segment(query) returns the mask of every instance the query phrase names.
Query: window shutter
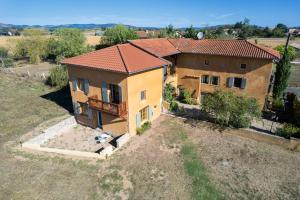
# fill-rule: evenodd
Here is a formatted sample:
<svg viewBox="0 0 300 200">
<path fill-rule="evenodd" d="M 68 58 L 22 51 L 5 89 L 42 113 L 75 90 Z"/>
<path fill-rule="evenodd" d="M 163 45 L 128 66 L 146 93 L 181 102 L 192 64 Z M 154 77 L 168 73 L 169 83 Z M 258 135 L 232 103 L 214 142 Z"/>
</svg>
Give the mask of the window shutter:
<svg viewBox="0 0 300 200">
<path fill-rule="evenodd" d="M 86 79 L 84 79 L 84 92 L 87 96 L 89 92 L 89 81 Z"/>
<path fill-rule="evenodd" d="M 244 89 L 246 86 L 246 79 L 242 79 L 241 85 L 241 89 Z"/>
<path fill-rule="evenodd" d="M 80 104 L 76 102 L 73 102 L 73 106 L 74 114 L 77 115 L 80 113 Z"/>
<path fill-rule="evenodd" d="M 136 126 L 138 129 L 141 125 L 141 114 L 139 111 L 136 116 Z"/>
<path fill-rule="evenodd" d="M 119 103 L 123 102 L 122 101 L 122 90 L 121 86 L 118 85 L 119 99 Z"/>
<path fill-rule="evenodd" d="M 77 80 L 78 79 L 74 78 L 72 80 L 72 87 L 73 91 L 76 91 L 77 89 Z"/>
<path fill-rule="evenodd" d="M 91 108 L 89 108 L 88 111 L 88 118 L 91 119 L 92 119 L 92 115 L 93 113 Z"/>
<path fill-rule="evenodd" d="M 101 90 L 102 94 L 102 101 L 107 102 L 108 102 L 107 86 L 107 83 L 104 81 L 102 81 L 102 86 Z"/>
<path fill-rule="evenodd" d="M 231 77 L 227 78 L 227 87 L 231 88 L 232 86 L 233 88 L 234 78 L 235 77 Z"/>
<path fill-rule="evenodd" d="M 153 115 L 153 111 L 151 106 L 149 106 L 148 109 L 148 120 L 151 120 Z"/>
</svg>

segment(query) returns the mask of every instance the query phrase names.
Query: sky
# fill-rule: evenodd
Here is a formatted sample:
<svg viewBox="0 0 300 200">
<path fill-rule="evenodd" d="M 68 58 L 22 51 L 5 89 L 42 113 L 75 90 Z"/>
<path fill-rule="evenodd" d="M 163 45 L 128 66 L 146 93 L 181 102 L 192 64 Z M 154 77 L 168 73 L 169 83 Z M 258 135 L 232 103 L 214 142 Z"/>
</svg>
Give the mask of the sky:
<svg viewBox="0 0 300 200">
<path fill-rule="evenodd" d="M 0 0 L 0 23 L 36 25 L 53 25 L 68 24 L 91 23 L 101 24 L 106 23 L 119 23 L 137 26 L 147 26 L 164 27 L 171 23 L 177 28 L 191 26 L 197 27 L 210 26 L 224 24 L 231 24 L 246 18 L 250 19 L 250 23 L 256 25 L 273 27 L 278 23 L 283 23 L 289 26 L 300 26 L 300 0 L 230 0 L 208 0 L 204 1 L 198 0 L 167 0 L 163 1 L 153 0 L 104 0 L 40 0 Z"/>
</svg>

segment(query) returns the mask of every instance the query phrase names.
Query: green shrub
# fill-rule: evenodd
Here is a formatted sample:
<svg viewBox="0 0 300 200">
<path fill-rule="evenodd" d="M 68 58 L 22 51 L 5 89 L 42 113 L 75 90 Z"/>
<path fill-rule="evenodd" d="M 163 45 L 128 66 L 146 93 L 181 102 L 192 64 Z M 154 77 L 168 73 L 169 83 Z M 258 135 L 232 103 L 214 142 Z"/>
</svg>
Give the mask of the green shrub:
<svg viewBox="0 0 300 200">
<path fill-rule="evenodd" d="M 194 104 L 194 100 L 191 95 L 189 91 L 188 90 L 184 88 L 184 90 L 183 88 L 180 92 L 180 100 L 182 103 L 191 104 L 189 105 Z"/>
<path fill-rule="evenodd" d="M 276 99 L 274 99 L 272 103 L 272 108 L 279 109 L 283 109 L 284 108 L 284 104 L 282 100 L 278 98 Z"/>
<path fill-rule="evenodd" d="M 284 137 L 288 139 L 290 139 L 290 137 L 295 137 L 300 138 L 300 128 L 292 124 L 285 123 L 282 128 L 279 128 L 277 129 L 275 134 L 279 136 Z"/>
<path fill-rule="evenodd" d="M 56 66 L 55 68 L 51 69 L 50 74 L 50 75 L 47 80 L 46 83 L 51 86 L 55 86 L 61 88 L 67 86 L 68 82 L 68 77 L 67 70 L 65 66 Z"/>
<path fill-rule="evenodd" d="M 165 100 L 170 103 L 174 100 L 174 99 L 173 95 L 175 91 L 175 87 L 168 83 L 164 88 L 164 100 Z"/>
<path fill-rule="evenodd" d="M 0 67 L 6 68 L 9 67 L 13 66 L 13 59 L 10 57 L 7 49 L 3 47 L 0 47 Z"/>
<path fill-rule="evenodd" d="M 145 122 L 141 127 L 137 128 L 137 134 L 140 135 L 142 134 L 147 130 L 151 128 L 151 122 Z"/>
<path fill-rule="evenodd" d="M 179 106 L 177 102 L 176 101 L 172 101 L 170 104 L 170 111 L 175 112 L 177 112 L 179 110 Z"/>
<path fill-rule="evenodd" d="M 203 111 L 209 114 L 214 118 L 215 122 L 223 126 L 227 126 L 237 128 L 245 128 L 250 126 L 253 119 L 255 118 L 259 118 L 261 115 L 260 109 L 257 100 L 254 98 L 248 98 L 243 96 L 239 96 L 232 92 L 225 92 L 216 90 L 214 93 L 207 95 L 202 104 L 202 111 Z"/>
</svg>

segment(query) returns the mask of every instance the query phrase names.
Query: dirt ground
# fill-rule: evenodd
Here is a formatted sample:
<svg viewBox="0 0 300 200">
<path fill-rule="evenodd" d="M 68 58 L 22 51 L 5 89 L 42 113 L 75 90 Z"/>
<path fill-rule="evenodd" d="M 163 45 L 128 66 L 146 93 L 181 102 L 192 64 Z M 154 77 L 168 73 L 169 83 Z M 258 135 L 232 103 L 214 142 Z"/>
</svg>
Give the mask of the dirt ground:
<svg viewBox="0 0 300 200">
<path fill-rule="evenodd" d="M 106 142 L 97 144 L 95 140 L 95 137 L 100 135 L 104 133 L 101 129 L 97 130 L 84 126 L 77 124 L 76 126 L 72 127 L 71 127 L 67 130 L 63 132 L 58 136 L 52 139 L 47 141 L 46 143 L 41 146 L 46 147 L 71 150 L 81 151 L 94 152 L 104 147 L 106 145 L 113 139 L 112 137 L 108 138 Z"/>
<path fill-rule="evenodd" d="M 202 160 L 210 172 L 211 179 L 217 184 L 219 189 L 225 193 L 229 199 L 299 199 L 300 193 L 300 188 L 299 184 L 300 180 L 300 154 L 297 152 L 293 152 L 274 145 L 271 145 L 236 136 L 230 134 L 231 130 L 219 131 L 209 124 L 205 122 L 201 122 L 196 125 L 192 123 L 194 127 L 187 125 L 184 126 L 190 137 L 198 147 L 199 154 Z M 191 124 L 187 121 L 183 124 Z"/>
<path fill-rule="evenodd" d="M 94 160 L 88 161 L 58 157 L 54 155 L 42 153 L 27 153 L 11 147 L 14 143 L 9 142 L 5 144 L 5 153 L 1 153 L 0 174 L 1 185 L 0 190 L 0 199 L 128 199 L 191 199 L 191 181 L 185 172 L 180 151 L 182 143 L 176 132 L 185 131 L 189 140 L 193 142 L 198 150 L 199 159 L 203 161 L 210 179 L 219 191 L 228 199 L 298 199 L 300 192 L 299 184 L 300 180 L 300 154 L 289 151 L 277 146 L 270 145 L 230 134 L 230 130 L 222 132 L 207 122 L 193 122 L 163 115 L 154 122 L 151 129 L 140 136 L 133 137 L 127 144 L 108 159 L 99 161 Z"/>
</svg>

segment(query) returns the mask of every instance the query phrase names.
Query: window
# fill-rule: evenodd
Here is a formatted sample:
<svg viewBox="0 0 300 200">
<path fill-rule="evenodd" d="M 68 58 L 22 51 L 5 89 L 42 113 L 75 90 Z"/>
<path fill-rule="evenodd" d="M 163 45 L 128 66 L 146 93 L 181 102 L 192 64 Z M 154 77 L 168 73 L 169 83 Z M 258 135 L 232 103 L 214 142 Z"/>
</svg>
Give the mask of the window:
<svg viewBox="0 0 300 200">
<path fill-rule="evenodd" d="M 212 76 L 211 79 L 211 84 L 214 85 L 219 85 L 219 80 L 220 80 L 219 76 Z"/>
<path fill-rule="evenodd" d="M 201 79 L 201 83 L 205 84 L 209 84 L 209 76 L 207 75 L 202 75 Z"/>
<path fill-rule="evenodd" d="M 118 104 L 121 102 L 121 88 L 117 85 L 113 84 L 109 84 L 109 91 L 108 89 L 109 97 L 109 102 L 110 102 Z"/>
<path fill-rule="evenodd" d="M 148 107 L 146 107 L 140 110 L 141 116 L 141 121 L 144 121 L 148 119 Z"/>
<path fill-rule="evenodd" d="M 146 100 L 146 90 L 142 91 L 141 91 L 140 95 L 140 99 L 141 101 Z"/>
<path fill-rule="evenodd" d="M 87 104 L 83 103 L 80 103 L 80 114 L 88 116 L 89 109 Z"/>
<path fill-rule="evenodd" d="M 77 82 L 77 89 L 75 90 L 79 90 L 82 91 L 86 94 L 90 93 L 89 92 L 89 81 L 86 79 L 78 79 Z"/>
<path fill-rule="evenodd" d="M 240 67 L 242 69 L 246 69 L 247 65 L 245 64 L 241 64 Z"/>
<path fill-rule="evenodd" d="M 77 85 L 78 83 L 77 87 L 79 88 L 76 88 L 82 91 L 84 91 L 84 79 L 78 79 Z"/>
<path fill-rule="evenodd" d="M 234 80 L 234 87 L 236 87 L 241 88 L 242 86 L 242 80 L 244 79 L 235 77 Z"/>
<path fill-rule="evenodd" d="M 205 65 L 208 66 L 209 64 L 209 60 L 205 60 Z"/>
</svg>

